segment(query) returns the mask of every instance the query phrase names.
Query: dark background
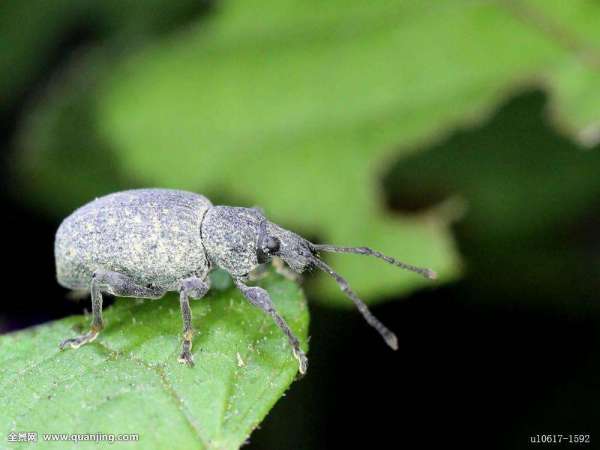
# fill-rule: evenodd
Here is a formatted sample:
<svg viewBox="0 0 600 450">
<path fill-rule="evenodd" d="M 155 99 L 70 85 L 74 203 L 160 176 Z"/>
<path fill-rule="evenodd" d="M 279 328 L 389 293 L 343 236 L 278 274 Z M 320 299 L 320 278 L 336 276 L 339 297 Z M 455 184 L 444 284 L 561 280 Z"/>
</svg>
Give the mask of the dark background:
<svg viewBox="0 0 600 450">
<path fill-rule="evenodd" d="M 597 148 L 584 150 L 547 121 L 548 96 L 544 90 L 533 88 L 513 91 L 481 125 L 452 131 L 447 137 L 392 165 L 381 181 L 389 208 L 403 213 L 416 213 L 451 195 L 460 195 L 469 205 L 468 212 L 452 228 L 465 265 L 465 275 L 461 280 L 381 303 L 372 311 L 399 335 L 400 349 L 396 353 L 389 351 L 355 311 L 325 307 L 322 302 L 311 302 L 311 367 L 305 379 L 292 385 L 251 438 L 247 449 L 364 447 L 369 448 L 444 446 L 483 448 L 527 448 L 528 437 L 540 433 L 592 433 L 592 443 L 599 439 L 600 357 L 600 176 L 600 155 Z M 15 135 L 32 102 L 74 51 L 106 38 L 111 30 L 100 21 L 75 21 L 61 30 L 41 54 L 31 56 L 32 66 L 27 81 L 2 100 L 0 147 L 2 151 L 0 205 L 3 215 L 3 299 L 0 303 L 0 331 L 7 332 L 80 312 L 89 305 L 70 301 L 54 279 L 53 237 L 60 220 L 27 205 L 13 183 L 15 175 L 11 168 Z M 149 15 L 144 25 L 151 33 L 165 33 L 199 15 L 211 15 L 211 4 L 183 4 L 171 17 Z"/>
</svg>

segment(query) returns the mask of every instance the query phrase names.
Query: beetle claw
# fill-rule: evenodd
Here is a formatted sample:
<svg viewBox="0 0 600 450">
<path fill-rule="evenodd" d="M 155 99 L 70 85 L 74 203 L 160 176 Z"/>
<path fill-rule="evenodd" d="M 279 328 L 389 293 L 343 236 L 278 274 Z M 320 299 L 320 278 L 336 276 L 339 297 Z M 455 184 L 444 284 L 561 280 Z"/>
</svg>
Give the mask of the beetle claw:
<svg viewBox="0 0 600 450">
<path fill-rule="evenodd" d="M 188 365 L 189 367 L 193 367 L 194 365 L 193 358 L 190 352 L 183 351 L 179 357 L 177 362 Z"/>
</svg>

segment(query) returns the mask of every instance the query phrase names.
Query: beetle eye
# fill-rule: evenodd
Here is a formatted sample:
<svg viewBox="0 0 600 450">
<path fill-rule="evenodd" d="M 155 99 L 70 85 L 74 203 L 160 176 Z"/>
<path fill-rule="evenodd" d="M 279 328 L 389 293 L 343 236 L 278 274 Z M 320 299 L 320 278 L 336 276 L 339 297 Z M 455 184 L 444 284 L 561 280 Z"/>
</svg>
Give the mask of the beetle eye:
<svg viewBox="0 0 600 450">
<path fill-rule="evenodd" d="M 269 236 L 266 241 L 265 244 L 266 249 L 268 250 L 269 254 L 273 254 L 280 250 L 280 243 L 279 239 L 275 237 Z"/>
</svg>

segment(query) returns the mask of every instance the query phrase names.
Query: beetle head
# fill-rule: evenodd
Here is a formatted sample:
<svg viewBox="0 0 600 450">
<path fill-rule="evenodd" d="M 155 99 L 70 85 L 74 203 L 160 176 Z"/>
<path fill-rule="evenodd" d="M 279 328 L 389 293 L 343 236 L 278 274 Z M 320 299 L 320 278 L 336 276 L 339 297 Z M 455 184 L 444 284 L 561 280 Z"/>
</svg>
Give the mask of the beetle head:
<svg viewBox="0 0 600 450">
<path fill-rule="evenodd" d="M 311 243 L 300 236 L 269 221 L 265 221 L 261 225 L 259 232 L 258 249 L 259 254 L 262 253 L 269 257 L 276 256 L 280 257 L 293 271 L 300 273 L 308 268 L 313 266 L 313 259 L 315 254 Z"/>
</svg>

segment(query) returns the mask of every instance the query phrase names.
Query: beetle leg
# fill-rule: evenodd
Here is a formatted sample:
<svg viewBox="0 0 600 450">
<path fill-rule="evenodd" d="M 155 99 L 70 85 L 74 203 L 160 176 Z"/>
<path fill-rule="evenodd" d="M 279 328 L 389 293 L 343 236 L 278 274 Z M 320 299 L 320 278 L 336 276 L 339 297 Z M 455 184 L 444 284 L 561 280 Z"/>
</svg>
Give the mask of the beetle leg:
<svg viewBox="0 0 600 450">
<path fill-rule="evenodd" d="M 279 257 L 273 255 L 271 263 L 276 272 L 284 277 L 289 280 L 297 282 L 301 281 L 301 275 L 295 272 L 285 265 L 285 262 Z M 248 281 L 256 281 L 266 277 L 269 273 L 268 266 L 267 264 L 261 264 L 248 274 Z"/>
<path fill-rule="evenodd" d="M 63 340 L 60 344 L 61 349 L 68 347 L 76 348 L 93 341 L 104 327 L 104 323 L 102 317 L 102 291 L 118 296 L 145 298 L 160 298 L 165 294 L 165 290 L 152 286 L 148 287 L 139 285 L 127 276 L 116 272 L 96 271 L 92 276 L 90 286 L 92 309 L 92 321 L 90 331 L 76 337 Z"/>
<path fill-rule="evenodd" d="M 266 264 L 262 264 L 258 266 L 248 274 L 248 278 L 246 278 L 250 281 L 257 281 L 264 278 L 268 275 L 268 268 Z"/>
<path fill-rule="evenodd" d="M 238 288 L 250 303 L 259 308 L 271 316 L 277 325 L 286 336 L 292 349 L 293 355 L 298 360 L 300 374 L 303 375 L 306 373 L 308 361 L 300 346 L 299 341 L 285 321 L 276 310 L 270 297 L 267 291 L 262 288 L 253 286 L 251 287 L 246 285 L 239 279 L 235 279 L 235 283 Z"/>
<path fill-rule="evenodd" d="M 284 261 L 280 257 L 274 256 L 272 259 L 272 264 L 275 269 L 277 273 L 283 276 L 287 279 L 292 281 L 297 282 L 301 281 L 301 275 L 295 272 L 286 265 Z"/>
<path fill-rule="evenodd" d="M 88 332 L 73 338 L 64 339 L 60 344 L 60 348 L 62 351 L 65 347 L 69 346 L 73 348 L 77 348 L 96 339 L 98 334 L 104 326 L 102 318 L 102 295 L 99 287 L 97 278 L 95 273 L 92 278 L 90 290 L 91 292 L 92 314 L 92 322 L 90 330 Z"/>
<path fill-rule="evenodd" d="M 181 281 L 180 288 L 180 303 L 183 322 L 183 338 L 182 351 L 178 360 L 180 362 L 189 365 L 190 367 L 194 365 L 191 350 L 194 331 L 192 327 L 191 318 L 191 311 L 189 303 L 189 298 L 200 299 L 206 294 L 210 287 L 208 280 L 204 281 L 196 277 L 191 277 Z"/>
</svg>

